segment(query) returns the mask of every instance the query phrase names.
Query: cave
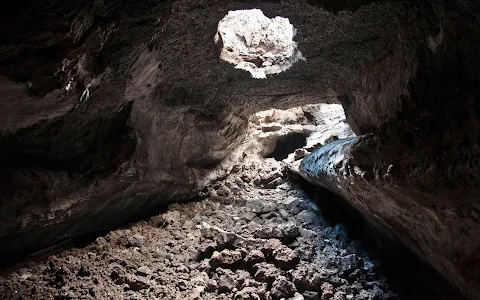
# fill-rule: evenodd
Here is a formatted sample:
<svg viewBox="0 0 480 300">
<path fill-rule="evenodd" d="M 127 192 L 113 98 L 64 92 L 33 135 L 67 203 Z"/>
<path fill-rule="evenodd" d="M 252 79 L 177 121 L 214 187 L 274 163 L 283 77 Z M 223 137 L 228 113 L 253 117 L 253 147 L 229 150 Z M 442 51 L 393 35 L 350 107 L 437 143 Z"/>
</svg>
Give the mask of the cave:
<svg viewBox="0 0 480 300">
<path fill-rule="evenodd" d="M 0 111 L 0 294 L 6 299 L 322 299 L 480 299 L 480 163 L 480 85 L 480 2 L 472 0 L 444 1 L 374 0 L 194 1 L 190 0 L 102 1 L 21 1 L 0 10 Z"/>
</svg>

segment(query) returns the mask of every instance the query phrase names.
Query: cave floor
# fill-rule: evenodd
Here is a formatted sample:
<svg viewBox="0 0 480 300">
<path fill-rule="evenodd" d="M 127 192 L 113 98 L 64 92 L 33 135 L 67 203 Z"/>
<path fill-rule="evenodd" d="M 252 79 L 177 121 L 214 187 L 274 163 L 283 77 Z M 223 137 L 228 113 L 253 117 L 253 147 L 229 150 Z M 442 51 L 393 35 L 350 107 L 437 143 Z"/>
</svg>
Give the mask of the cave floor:
<svg viewBox="0 0 480 300">
<path fill-rule="evenodd" d="M 4 299 L 282 299 L 400 299 L 379 267 L 380 262 L 375 255 L 365 249 L 362 241 L 351 239 L 341 224 L 331 224 L 323 217 L 318 208 L 303 191 L 287 180 L 280 164 L 271 158 L 256 165 L 243 166 L 205 190 L 202 199 L 196 202 L 170 205 L 164 213 L 111 232 L 86 245 L 36 255 L 2 272 L 0 279 L 0 293 Z"/>
</svg>

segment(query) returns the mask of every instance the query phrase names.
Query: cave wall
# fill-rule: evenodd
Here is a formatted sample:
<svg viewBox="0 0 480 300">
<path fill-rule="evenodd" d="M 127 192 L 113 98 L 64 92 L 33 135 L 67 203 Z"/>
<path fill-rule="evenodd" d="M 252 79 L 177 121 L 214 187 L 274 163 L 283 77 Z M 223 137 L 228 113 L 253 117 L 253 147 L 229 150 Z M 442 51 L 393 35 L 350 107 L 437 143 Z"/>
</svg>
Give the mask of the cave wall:
<svg viewBox="0 0 480 300">
<path fill-rule="evenodd" d="M 480 198 L 478 132 L 480 108 L 477 65 L 479 60 L 479 3 L 472 1 L 430 1 L 426 2 L 413 2 L 416 6 L 404 16 L 411 21 L 403 24 L 391 53 L 381 61 L 372 65 L 364 75 L 360 86 L 339 96 L 353 130 L 362 137 L 337 141 L 319 150 L 302 162 L 301 173 L 307 180 L 336 192 L 346 198 L 377 228 L 392 239 L 399 240 L 435 268 L 472 299 L 480 299 L 480 243 L 477 236 L 480 231 Z"/>
</svg>

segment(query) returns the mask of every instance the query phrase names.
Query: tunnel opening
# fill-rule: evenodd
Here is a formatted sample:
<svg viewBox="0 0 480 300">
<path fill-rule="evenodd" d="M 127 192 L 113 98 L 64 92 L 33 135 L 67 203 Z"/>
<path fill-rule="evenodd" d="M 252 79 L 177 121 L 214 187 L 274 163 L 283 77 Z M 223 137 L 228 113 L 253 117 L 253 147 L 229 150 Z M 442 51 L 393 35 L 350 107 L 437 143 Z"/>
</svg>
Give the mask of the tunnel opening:
<svg viewBox="0 0 480 300">
<path fill-rule="evenodd" d="M 267 155 L 266 158 L 273 158 L 278 161 L 285 159 L 292 153 L 297 149 L 306 146 L 308 136 L 306 134 L 293 132 L 281 137 L 277 139 L 274 151 Z"/>
</svg>

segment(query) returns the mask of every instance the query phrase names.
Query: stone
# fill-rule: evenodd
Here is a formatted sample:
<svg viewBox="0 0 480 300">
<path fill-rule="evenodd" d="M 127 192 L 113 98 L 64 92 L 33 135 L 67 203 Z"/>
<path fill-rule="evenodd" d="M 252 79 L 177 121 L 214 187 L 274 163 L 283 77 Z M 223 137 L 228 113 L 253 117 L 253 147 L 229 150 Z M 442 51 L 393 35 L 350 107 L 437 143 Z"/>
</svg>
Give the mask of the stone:
<svg viewBox="0 0 480 300">
<path fill-rule="evenodd" d="M 292 297 L 294 296 L 296 292 L 296 288 L 294 284 L 286 279 L 285 277 L 281 276 L 280 276 L 273 282 L 271 290 L 271 295 L 273 300 L 279 300 L 279 299 Z"/>
<path fill-rule="evenodd" d="M 269 132 L 278 131 L 282 129 L 282 125 L 278 123 L 268 123 L 266 124 L 261 124 L 261 130 L 264 132 Z"/>
<path fill-rule="evenodd" d="M 244 288 L 236 293 L 235 292 L 234 299 L 237 300 L 261 300 L 261 299 L 257 292 L 257 289 L 253 287 L 246 287 Z"/>
<path fill-rule="evenodd" d="M 334 296 L 334 286 L 329 283 L 325 282 L 321 284 L 321 288 L 322 292 L 321 300 L 325 300 L 332 299 Z"/>
<path fill-rule="evenodd" d="M 216 280 L 212 279 L 207 279 L 206 284 L 206 291 L 209 292 L 215 292 L 217 289 L 218 288 L 218 284 Z"/>
<path fill-rule="evenodd" d="M 220 252 L 216 251 L 213 254 L 210 260 L 210 266 L 215 269 L 216 268 L 220 267 L 225 268 L 235 268 L 240 265 L 243 259 L 241 252 L 233 250 L 225 249 Z"/>
<path fill-rule="evenodd" d="M 145 266 L 142 266 L 137 269 L 136 274 L 142 276 L 147 276 L 151 274 L 152 272 L 149 268 Z"/>
<path fill-rule="evenodd" d="M 276 239 L 270 239 L 266 241 L 261 248 L 262 254 L 263 252 L 266 257 L 272 257 L 275 250 L 279 249 L 284 246 L 282 242 L 280 240 Z"/>
<path fill-rule="evenodd" d="M 272 284 L 277 277 L 281 275 L 281 271 L 275 267 L 275 265 L 267 263 L 259 263 L 254 265 L 252 269 L 254 273 L 254 276 L 255 280 L 262 282 L 266 282 L 268 285 Z"/>
<path fill-rule="evenodd" d="M 189 288 L 188 287 L 187 283 L 183 280 L 179 280 L 176 285 L 180 291 L 185 291 Z"/>
<path fill-rule="evenodd" d="M 285 246 L 284 246 L 274 250 L 273 255 L 274 260 L 276 265 L 282 269 L 287 270 L 292 269 L 297 265 L 299 261 L 299 257 L 296 255 L 295 251 Z"/>
<path fill-rule="evenodd" d="M 294 160 L 298 160 L 303 158 L 309 154 L 309 152 L 305 149 L 297 149 L 296 151 L 295 149 L 294 156 Z"/>
<path fill-rule="evenodd" d="M 235 289 L 237 288 L 237 284 L 236 277 L 234 273 L 230 271 L 231 272 L 223 272 L 223 274 L 219 275 L 217 281 L 217 289 L 219 293 L 224 293 L 231 292 Z"/>
<path fill-rule="evenodd" d="M 128 289 L 134 291 L 139 291 L 144 289 L 148 289 L 150 286 L 150 284 L 147 279 L 140 277 L 135 276 L 128 274 L 125 279 L 125 283 L 128 285 Z"/>
<path fill-rule="evenodd" d="M 303 294 L 304 299 L 307 300 L 320 300 L 320 297 L 318 292 L 314 291 L 305 291 Z"/>
<path fill-rule="evenodd" d="M 292 298 L 289 298 L 289 300 L 305 300 L 304 296 L 301 294 L 297 292 L 296 292 Z"/>
<path fill-rule="evenodd" d="M 132 247 L 141 247 L 144 245 L 146 238 L 143 236 L 139 234 L 135 234 L 135 235 L 128 237 L 128 245 Z"/>
<path fill-rule="evenodd" d="M 261 263 L 265 261 L 265 257 L 262 251 L 254 249 L 247 254 L 244 260 L 245 264 L 248 266 L 253 266 L 254 264 Z"/>
</svg>

